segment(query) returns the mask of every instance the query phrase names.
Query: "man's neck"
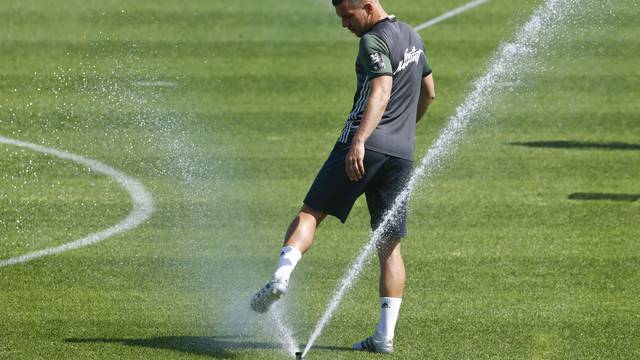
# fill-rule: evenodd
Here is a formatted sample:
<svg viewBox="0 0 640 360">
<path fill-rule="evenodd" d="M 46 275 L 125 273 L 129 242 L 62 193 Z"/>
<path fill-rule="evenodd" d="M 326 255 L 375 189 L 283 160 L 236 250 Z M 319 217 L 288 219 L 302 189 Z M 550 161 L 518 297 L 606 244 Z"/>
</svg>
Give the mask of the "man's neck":
<svg viewBox="0 0 640 360">
<path fill-rule="evenodd" d="M 378 9 L 380 10 L 374 12 L 372 15 L 372 25 L 374 25 L 380 21 L 390 16 L 382 9 Z"/>
</svg>

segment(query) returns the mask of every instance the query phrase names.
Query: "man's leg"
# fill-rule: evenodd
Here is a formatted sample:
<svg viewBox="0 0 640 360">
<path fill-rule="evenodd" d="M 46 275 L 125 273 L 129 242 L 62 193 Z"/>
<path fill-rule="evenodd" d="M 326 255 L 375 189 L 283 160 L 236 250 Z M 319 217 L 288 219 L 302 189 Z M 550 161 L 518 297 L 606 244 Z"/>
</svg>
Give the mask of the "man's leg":
<svg viewBox="0 0 640 360">
<path fill-rule="evenodd" d="M 380 262 L 380 276 L 379 283 L 380 305 L 380 317 L 373 336 L 354 344 L 354 349 L 377 352 L 389 353 L 393 352 L 393 340 L 395 332 L 395 328 L 403 295 L 405 283 L 405 270 L 400 248 L 400 238 L 388 238 L 380 243 L 378 247 L 378 254 Z"/>
<path fill-rule="evenodd" d="M 400 238 L 391 238 L 378 248 L 378 254 L 380 262 L 380 275 L 379 292 L 381 297 L 389 297 L 402 298 L 405 284 L 405 269 L 401 253 Z"/>
<path fill-rule="evenodd" d="M 400 238 L 386 240 L 380 247 L 378 251 L 380 262 L 380 282 L 379 286 L 381 309 L 380 318 L 375 333 L 375 337 L 379 339 L 384 339 L 388 341 L 392 341 L 395 333 L 395 326 L 397 321 L 405 284 L 405 270 L 400 248 Z"/>
<path fill-rule="evenodd" d="M 309 249 L 313 242 L 316 230 L 322 221 L 327 216 L 323 212 L 317 211 L 306 205 L 305 204 L 291 223 L 286 233 L 284 241 L 284 246 L 281 250 L 277 268 L 274 274 L 273 279 L 254 295 L 251 302 L 251 308 L 257 312 L 266 312 L 272 304 L 287 292 L 288 284 L 291 274 L 304 253 Z"/>
<path fill-rule="evenodd" d="M 327 215 L 311 208 L 305 204 L 291 223 L 286 233 L 284 241 L 284 245 L 281 250 L 278 265 L 273 278 L 276 282 L 280 282 L 288 285 L 289 279 L 291 274 L 304 253 L 310 248 L 314 240 L 315 232 L 317 228 Z"/>
<path fill-rule="evenodd" d="M 378 243 L 378 253 L 380 261 L 380 278 L 379 282 L 380 306 L 380 317 L 373 336 L 367 338 L 354 344 L 354 349 L 359 350 L 388 353 L 393 352 L 393 340 L 405 283 L 405 272 L 404 265 L 400 250 L 400 239 L 407 235 L 407 212 L 406 201 L 398 207 L 395 203 L 405 186 L 412 173 L 412 161 L 395 157 L 387 156 L 383 166 L 378 173 L 375 179 L 370 182 L 365 192 L 368 206 L 371 217 L 371 227 L 375 232 L 384 222 L 385 226 L 384 230 L 385 235 Z M 392 220 L 385 222 L 384 217 L 390 209 L 396 209 Z"/>
<path fill-rule="evenodd" d="M 326 214 L 311 208 L 305 204 L 291 223 L 286 233 L 284 241 L 284 246 L 292 246 L 298 249 L 303 254 L 307 251 L 312 244 L 314 239 L 315 231 L 326 216 Z"/>
<path fill-rule="evenodd" d="M 361 195 L 370 179 L 383 164 L 387 156 L 370 152 L 365 155 L 365 165 L 368 169 L 364 179 L 356 182 L 350 181 L 345 172 L 345 160 L 349 150 L 349 146 L 336 146 L 320 170 L 309 190 L 304 201 L 304 205 L 287 230 L 278 266 L 274 275 L 274 279 L 255 294 L 251 302 L 252 309 L 258 312 L 266 312 L 271 304 L 286 293 L 290 275 L 305 252 L 310 248 L 313 243 L 316 229 L 328 214 L 332 214 L 343 222 L 345 222 L 352 207 L 357 198 Z"/>
</svg>

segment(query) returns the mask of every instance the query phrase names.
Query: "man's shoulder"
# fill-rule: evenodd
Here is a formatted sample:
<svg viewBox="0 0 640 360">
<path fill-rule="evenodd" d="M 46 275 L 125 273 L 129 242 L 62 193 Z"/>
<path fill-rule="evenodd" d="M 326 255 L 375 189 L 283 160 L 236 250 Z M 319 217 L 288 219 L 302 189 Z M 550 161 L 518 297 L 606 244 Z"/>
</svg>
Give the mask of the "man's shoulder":
<svg viewBox="0 0 640 360">
<path fill-rule="evenodd" d="M 377 41 L 384 41 L 384 39 L 382 35 L 378 32 L 375 32 L 371 31 L 367 33 L 360 37 L 360 41 L 359 39 L 360 44 L 366 44 Z"/>
<path fill-rule="evenodd" d="M 387 43 L 392 43 L 401 38 L 417 38 L 421 40 L 420 36 L 413 27 L 406 23 L 398 20 L 395 16 L 391 15 L 387 21 L 380 22 L 372 29 L 361 38 L 361 42 L 367 36 L 373 36 L 378 38 Z"/>
<path fill-rule="evenodd" d="M 359 42 L 360 48 L 364 50 L 368 50 L 373 48 L 378 49 L 387 49 L 388 52 L 388 46 L 386 41 L 384 37 L 380 34 L 373 32 L 368 32 L 361 37 Z"/>
</svg>

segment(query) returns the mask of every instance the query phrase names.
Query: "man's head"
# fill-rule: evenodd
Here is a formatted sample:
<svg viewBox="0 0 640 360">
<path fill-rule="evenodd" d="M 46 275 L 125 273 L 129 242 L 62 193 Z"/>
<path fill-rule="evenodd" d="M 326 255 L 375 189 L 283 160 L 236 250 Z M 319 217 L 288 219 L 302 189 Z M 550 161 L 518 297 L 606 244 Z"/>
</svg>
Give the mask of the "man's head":
<svg viewBox="0 0 640 360">
<path fill-rule="evenodd" d="M 342 26 L 347 28 L 357 36 L 361 37 L 372 28 L 374 24 L 386 15 L 386 14 L 380 5 L 378 0 L 332 0 L 333 5 L 335 6 L 336 14 L 341 18 Z"/>
</svg>

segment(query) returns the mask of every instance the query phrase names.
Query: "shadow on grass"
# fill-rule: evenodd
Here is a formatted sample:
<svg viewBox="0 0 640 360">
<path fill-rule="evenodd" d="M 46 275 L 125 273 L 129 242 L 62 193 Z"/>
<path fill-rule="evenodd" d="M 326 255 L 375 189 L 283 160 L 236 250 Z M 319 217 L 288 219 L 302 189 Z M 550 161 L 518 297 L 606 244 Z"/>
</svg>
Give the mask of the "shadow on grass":
<svg viewBox="0 0 640 360">
<path fill-rule="evenodd" d="M 640 194 L 622 194 L 600 193 L 573 193 L 568 196 L 568 199 L 573 200 L 596 200 L 613 201 L 630 202 L 634 202 L 640 200 Z"/>
<path fill-rule="evenodd" d="M 530 147 L 537 148 L 551 148 L 574 149 L 592 149 L 615 150 L 640 150 L 640 144 L 633 144 L 618 142 L 599 143 L 595 142 L 567 141 L 532 141 L 530 142 L 514 142 L 508 143 L 509 145 Z"/>
<path fill-rule="evenodd" d="M 232 350 L 262 349 L 266 350 L 283 349 L 281 344 L 250 341 L 248 337 L 232 336 L 215 336 L 207 337 L 185 336 L 164 336 L 162 337 L 156 337 L 139 339 L 131 338 L 71 338 L 65 339 L 65 343 L 103 343 L 118 344 L 130 346 L 179 351 L 190 354 L 208 356 L 214 358 L 228 359 L 237 356 Z M 349 348 L 330 346 L 314 346 L 314 349 L 321 349 L 335 351 L 353 351 Z"/>
</svg>

